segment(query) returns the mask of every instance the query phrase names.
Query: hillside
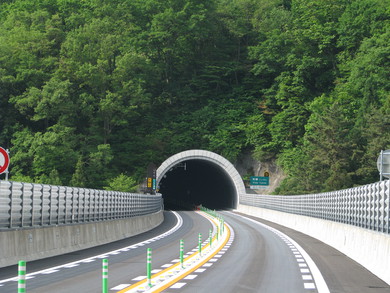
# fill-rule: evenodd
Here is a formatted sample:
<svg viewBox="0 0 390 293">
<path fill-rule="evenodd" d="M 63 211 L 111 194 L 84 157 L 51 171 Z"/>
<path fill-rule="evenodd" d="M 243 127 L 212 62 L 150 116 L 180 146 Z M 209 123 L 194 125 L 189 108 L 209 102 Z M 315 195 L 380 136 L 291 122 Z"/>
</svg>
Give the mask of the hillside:
<svg viewBox="0 0 390 293">
<path fill-rule="evenodd" d="M 11 179 L 97 188 L 115 188 L 124 183 L 134 185 L 143 179 L 147 165 L 151 162 L 158 164 L 171 155 L 187 149 L 198 148 L 217 152 L 234 163 L 244 154 L 250 153 L 256 160 L 266 162 L 275 161 L 287 176 L 276 192 L 283 194 L 305 193 L 339 189 L 377 181 L 376 159 L 381 149 L 390 149 L 390 0 L 382 0 L 111 0 L 15 0 L 0 2 L 0 145 L 11 150 L 12 160 Z"/>
</svg>

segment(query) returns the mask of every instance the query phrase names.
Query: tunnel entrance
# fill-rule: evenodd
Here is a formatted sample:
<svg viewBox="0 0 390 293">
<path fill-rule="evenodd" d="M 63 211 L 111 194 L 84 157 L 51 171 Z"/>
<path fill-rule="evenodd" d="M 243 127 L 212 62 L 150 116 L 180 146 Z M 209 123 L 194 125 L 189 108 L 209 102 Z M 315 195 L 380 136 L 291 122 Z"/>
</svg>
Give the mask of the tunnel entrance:
<svg viewBox="0 0 390 293">
<path fill-rule="evenodd" d="M 175 155 L 166 160 L 157 170 L 157 182 L 159 190 L 164 199 L 165 208 L 170 209 L 192 209 L 197 205 L 201 204 L 205 207 L 218 210 L 223 209 L 233 209 L 237 207 L 239 195 L 245 192 L 245 188 L 241 177 L 231 163 L 224 158 L 214 153 L 201 150 L 190 150 Z"/>
<path fill-rule="evenodd" d="M 225 209 L 232 208 L 235 204 L 235 191 L 234 186 L 229 177 L 221 168 L 210 162 L 199 160 L 188 160 L 176 165 L 167 172 L 160 182 L 160 192 L 163 196 L 166 208 L 175 209 L 175 207 L 184 208 L 192 208 L 193 206 L 202 204 L 204 206 L 213 209 Z"/>
</svg>

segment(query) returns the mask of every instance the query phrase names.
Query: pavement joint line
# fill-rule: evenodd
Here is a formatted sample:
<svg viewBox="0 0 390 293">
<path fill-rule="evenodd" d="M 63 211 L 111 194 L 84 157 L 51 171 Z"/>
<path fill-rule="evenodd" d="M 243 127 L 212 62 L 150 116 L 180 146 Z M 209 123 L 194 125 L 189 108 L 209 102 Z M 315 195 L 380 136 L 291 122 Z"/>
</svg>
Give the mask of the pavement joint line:
<svg viewBox="0 0 390 293">
<path fill-rule="evenodd" d="M 229 241 L 231 242 L 233 231 L 231 227 L 226 223 L 224 223 L 225 230 L 218 242 L 216 240 L 216 235 L 214 234 L 213 243 L 218 243 L 211 248 L 210 247 L 209 242 L 202 247 L 202 256 L 199 256 L 199 251 L 195 252 L 184 260 L 185 265 L 185 269 L 179 269 L 177 274 L 171 276 L 165 280 L 157 283 L 156 280 L 161 280 L 161 276 L 170 271 L 170 267 L 152 276 L 152 287 L 150 288 L 144 285 L 147 281 L 146 278 L 131 286 L 117 292 L 117 293 L 134 292 L 160 292 L 172 286 L 185 277 L 206 264 L 207 262 L 210 266 L 214 263 L 208 263 L 208 261 L 214 257 L 220 250 L 226 246 Z M 196 212 L 210 220 L 213 225 L 213 230 L 215 234 L 216 226 L 214 221 L 218 220 L 210 216 L 203 212 Z M 171 266 L 174 268 L 181 265 L 179 262 Z"/>
</svg>

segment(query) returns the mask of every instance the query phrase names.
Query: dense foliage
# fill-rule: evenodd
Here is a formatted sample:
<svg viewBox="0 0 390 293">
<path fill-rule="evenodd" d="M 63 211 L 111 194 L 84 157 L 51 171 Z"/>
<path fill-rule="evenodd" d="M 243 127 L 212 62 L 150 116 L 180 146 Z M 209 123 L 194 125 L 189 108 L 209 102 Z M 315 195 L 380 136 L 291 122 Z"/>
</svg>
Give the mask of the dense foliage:
<svg viewBox="0 0 390 293">
<path fill-rule="evenodd" d="M 131 187 L 144 176 L 147 165 L 151 162 L 158 164 L 174 153 L 193 148 L 200 148 L 216 152 L 235 162 L 242 153 L 251 151 L 257 160 L 277 160 L 288 176 L 277 192 L 292 194 L 344 188 L 377 180 L 376 159 L 380 150 L 390 148 L 390 28 L 390 0 L 384 0 L 44 0 L 0 1 L 0 145 L 10 148 L 12 157 L 11 179 L 99 188 Z"/>
</svg>

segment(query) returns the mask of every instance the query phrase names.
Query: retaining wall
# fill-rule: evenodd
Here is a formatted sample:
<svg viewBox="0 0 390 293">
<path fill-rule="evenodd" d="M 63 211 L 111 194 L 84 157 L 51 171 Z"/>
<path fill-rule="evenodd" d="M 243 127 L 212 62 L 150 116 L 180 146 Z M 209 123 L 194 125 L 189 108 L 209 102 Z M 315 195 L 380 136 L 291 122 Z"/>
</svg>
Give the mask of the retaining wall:
<svg viewBox="0 0 390 293">
<path fill-rule="evenodd" d="M 44 227 L 22 228 L 15 230 L 10 230 L 0 231 L 0 267 L 3 267 L 16 264 L 20 260 L 30 261 L 67 253 L 100 245 L 137 235 L 152 229 L 163 223 L 163 210 L 152 214 L 123 219 L 77 224 Z"/>
<path fill-rule="evenodd" d="M 237 211 L 273 222 L 301 232 L 317 239 L 333 247 L 359 263 L 390 285 L 390 235 L 383 233 L 341 223 L 305 216 L 281 212 L 273 210 L 239 204 Z"/>
</svg>

